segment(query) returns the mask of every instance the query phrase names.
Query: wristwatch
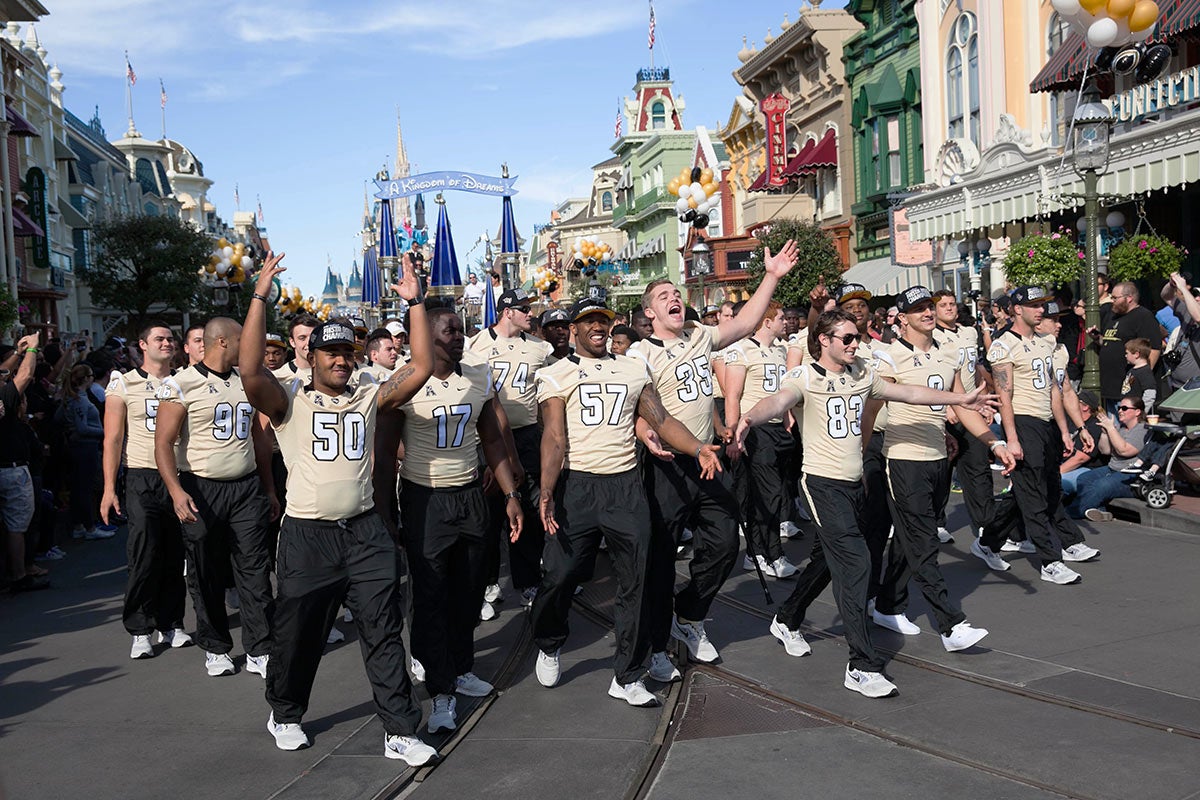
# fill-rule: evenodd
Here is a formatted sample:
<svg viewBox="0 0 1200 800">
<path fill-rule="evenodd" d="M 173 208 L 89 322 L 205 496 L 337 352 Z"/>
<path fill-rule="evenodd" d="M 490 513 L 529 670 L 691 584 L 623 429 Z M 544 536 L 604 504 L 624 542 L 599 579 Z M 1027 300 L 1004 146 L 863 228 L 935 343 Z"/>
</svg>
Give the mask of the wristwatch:
<svg viewBox="0 0 1200 800">
<path fill-rule="evenodd" d="M 514 499 L 521 500 L 521 495 L 519 491 L 514 491 L 504 494 L 505 499 Z"/>
</svg>

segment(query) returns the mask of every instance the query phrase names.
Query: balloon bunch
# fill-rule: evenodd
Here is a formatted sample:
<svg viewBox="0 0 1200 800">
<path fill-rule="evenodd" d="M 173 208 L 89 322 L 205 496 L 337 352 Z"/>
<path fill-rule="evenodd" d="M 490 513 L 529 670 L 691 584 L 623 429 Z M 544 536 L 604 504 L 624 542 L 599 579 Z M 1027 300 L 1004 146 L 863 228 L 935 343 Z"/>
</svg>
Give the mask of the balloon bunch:
<svg viewBox="0 0 1200 800">
<path fill-rule="evenodd" d="M 1052 5 L 1062 18 L 1086 38 L 1088 44 L 1095 48 L 1120 47 L 1131 42 L 1144 40 L 1152 35 L 1159 13 L 1158 5 L 1152 0 L 1052 0 Z"/>
<path fill-rule="evenodd" d="M 683 169 L 678 176 L 669 182 L 667 188 L 670 193 L 677 196 L 676 211 L 679 215 L 680 221 L 692 223 L 693 227 L 701 229 L 707 228 L 710 222 L 709 215 L 719 204 L 719 185 L 715 181 L 712 169 L 697 167 Z"/>
<path fill-rule="evenodd" d="M 1172 54 L 1172 48 L 1164 43 L 1152 44 L 1148 43 L 1156 31 L 1159 11 L 1157 4 L 1151 0 L 1108 0 L 1105 9 L 1110 16 L 1104 22 L 1117 24 L 1118 35 L 1112 44 L 1102 47 L 1095 60 L 1095 65 L 1099 71 L 1110 71 L 1121 76 L 1134 75 L 1137 83 L 1147 83 L 1160 77 L 1167 70 Z M 1091 32 L 1098 21 L 1086 30 L 1089 42 L 1104 40 L 1105 36 L 1093 37 Z M 1055 0 L 1056 7 L 1063 0 Z M 1111 24 L 1105 27 L 1111 33 Z M 1086 7 L 1084 0 L 1078 0 Z"/>
<path fill-rule="evenodd" d="M 613 256 L 613 251 L 609 245 L 591 237 L 579 237 L 575 239 L 574 250 L 574 260 L 582 266 L 592 266 L 596 264 L 610 262 Z"/>
<path fill-rule="evenodd" d="M 239 284 L 244 282 L 253 269 L 254 263 L 250 249 L 242 242 L 230 243 L 226 238 L 222 238 L 217 241 L 216 246 L 205 267 L 206 279 L 212 282 L 222 278 L 231 284 Z"/>
<path fill-rule="evenodd" d="M 300 313 L 310 314 L 325 322 L 331 315 L 334 309 L 329 303 L 318 304 L 312 296 L 305 298 L 300 289 L 294 286 L 281 291 L 277 304 L 277 309 L 281 316 L 288 318 Z"/>
<path fill-rule="evenodd" d="M 533 287 L 542 294 L 549 295 L 558 288 L 558 276 L 554 270 L 549 267 L 539 266 L 532 271 L 531 278 Z"/>
</svg>

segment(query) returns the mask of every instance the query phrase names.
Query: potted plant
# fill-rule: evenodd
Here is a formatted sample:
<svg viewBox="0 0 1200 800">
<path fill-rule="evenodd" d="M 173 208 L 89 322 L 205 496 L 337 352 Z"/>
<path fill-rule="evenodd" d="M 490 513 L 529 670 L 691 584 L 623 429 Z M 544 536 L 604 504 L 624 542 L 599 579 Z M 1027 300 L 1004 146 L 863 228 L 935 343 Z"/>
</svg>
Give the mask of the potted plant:
<svg viewBox="0 0 1200 800">
<path fill-rule="evenodd" d="M 1025 235 L 1013 245 L 1005 256 L 1003 266 L 1008 282 L 1016 286 L 1027 285 L 1063 286 L 1079 279 L 1086 253 L 1079 249 L 1071 233 L 1065 228 L 1061 228 L 1049 233 L 1038 231 Z"/>
<path fill-rule="evenodd" d="M 1151 233 L 1149 234 L 1136 234 L 1124 240 L 1111 249 L 1109 254 L 1108 273 L 1111 279 L 1118 281 L 1133 281 L 1152 278 L 1164 278 L 1180 269 L 1183 258 L 1187 253 L 1168 238 Z"/>
</svg>

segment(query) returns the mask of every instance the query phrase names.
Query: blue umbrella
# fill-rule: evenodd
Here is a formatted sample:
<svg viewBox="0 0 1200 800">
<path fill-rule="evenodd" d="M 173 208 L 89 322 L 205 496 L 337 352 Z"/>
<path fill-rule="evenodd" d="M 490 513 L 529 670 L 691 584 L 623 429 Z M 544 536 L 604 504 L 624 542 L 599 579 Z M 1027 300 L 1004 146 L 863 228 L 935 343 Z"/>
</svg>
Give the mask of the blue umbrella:
<svg viewBox="0 0 1200 800">
<path fill-rule="evenodd" d="M 396 258 L 398 254 L 395 232 L 395 227 L 393 223 L 390 200 L 384 199 L 380 201 L 380 216 L 379 245 L 378 258 Z"/>
<path fill-rule="evenodd" d="M 493 283 L 490 277 L 484 276 L 485 289 L 485 293 L 482 316 L 482 323 L 485 328 L 495 325 L 497 321 L 497 316 L 496 305 L 493 287 Z"/>
<path fill-rule="evenodd" d="M 504 195 L 502 202 L 502 219 L 500 231 L 500 253 L 519 253 L 518 239 L 510 196 Z"/>
<path fill-rule="evenodd" d="M 361 302 L 373 306 L 379 305 L 381 296 L 381 282 L 378 263 L 374 245 L 365 250 L 364 256 L 362 294 Z"/>
<path fill-rule="evenodd" d="M 443 286 L 458 286 L 462 283 L 445 204 L 442 200 L 439 204 L 439 209 L 431 271 L 431 285 L 436 287 Z"/>
</svg>

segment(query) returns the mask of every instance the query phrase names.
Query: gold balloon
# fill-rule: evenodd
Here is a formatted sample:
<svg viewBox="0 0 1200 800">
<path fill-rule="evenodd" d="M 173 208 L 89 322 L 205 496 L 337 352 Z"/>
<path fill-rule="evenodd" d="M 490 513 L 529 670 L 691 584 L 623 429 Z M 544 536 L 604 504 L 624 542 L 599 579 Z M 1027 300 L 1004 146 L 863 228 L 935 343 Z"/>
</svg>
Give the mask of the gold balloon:
<svg viewBox="0 0 1200 800">
<path fill-rule="evenodd" d="M 204 266 L 204 270 L 208 273 L 216 273 L 216 264 L 210 261 L 209 263 Z"/>
<path fill-rule="evenodd" d="M 701 172 L 701 177 L 700 182 L 703 184 L 711 182 L 714 174 L 712 170 L 708 168 L 704 168 Z"/>
<path fill-rule="evenodd" d="M 220 238 L 217 243 L 218 249 L 223 249 L 224 247 L 231 246 L 228 240 L 224 238 Z"/>
<path fill-rule="evenodd" d="M 229 282 L 233 284 L 241 284 L 245 279 L 245 273 L 241 266 L 234 266 L 231 271 L 227 274 L 226 279 Z"/>
<path fill-rule="evenodd" d="M 1118 20 L 1128 17 L 1135 8 L 1137 0 L 1108 0 L 1106 8 L 1109 17 Z"/>
<path fill-rule="evenodd" d="M 1144 31 L 1154 25 L 1159 16 L 1159 6 L 1152 0 L 1138 0 L 1129 17 L 1129 28 L 1134 33 Z"/>
<path fill-rule="evenodd" d="M 1095 15 L 1098 11 L 1106 6 L 1107 0 L 1079 0 L 1080 6 L 1090 14 Z"/>
<path fill-rule="evenodd" d="M 232 245 L 235 253 L 239 255 L 243 254 L 245 250 L 245 244 L 241 242 L 237 242 Z"/>
<path fill-rule="evenodd" d="M 697 208 L 699 203 L 694 195 L 687 198 L 689 208 L 693 209 Z"/>
<path fill-rule="evenodd" d="M 718 189 L 717 185 L 714 182 L 710 181 L 703 184 L 703 189 L 707 198 L 716 193 Z"/>
</svg>

